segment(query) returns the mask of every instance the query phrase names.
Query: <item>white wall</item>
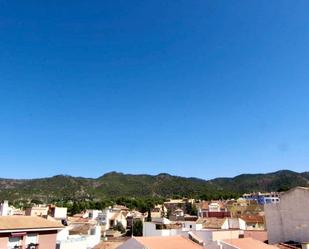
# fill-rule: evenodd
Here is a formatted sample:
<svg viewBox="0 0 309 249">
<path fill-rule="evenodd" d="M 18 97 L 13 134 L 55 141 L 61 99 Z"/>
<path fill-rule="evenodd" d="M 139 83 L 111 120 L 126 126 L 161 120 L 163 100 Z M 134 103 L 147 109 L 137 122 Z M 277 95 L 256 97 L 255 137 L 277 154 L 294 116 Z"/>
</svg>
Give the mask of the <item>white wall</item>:
<svg viewBox="0 0 309 249">
<path fill-rule="evenodd" d="M 4 201 L 2 201 L 4 202 L 0 204 L 0 216 L 7 216 L 9 213 L 9 208 L 8 201 L 6 200 Z"/>
<path fill-rule="evenodd" d="M 202 224 L 197 224 L 196 222 L 190 221 L 184 221 L 183 224 L 183 230 L 190 231 L 201 230 L 203 226 Z"/>
<path fill-rule="evenodd" d="M 268 238 L 270 243 L 274 243 L 283 242 L 291 240 L 299 242 L 305 242 L 309 241 L 309 214 L 308 210 L 309 204 L 309 188 L 295 188 L 283 194 L 280 199 L 280 203 L 276 204 L 269 204 L 264 206 L 266 218 L 266 224 L 268 232 Z"/>
<path fill-rule="evenodd" d="M 54 214 L 54 218 L 59 219 L 66 219 L 67 217 L 67 208 L 63 207 L 55 207 Z"/>
<path fill-rule="evenodd" d="M 156 224 L 152 222 L 144 222 L 143 225 L 143 235 L 144 237 L 151 236 L 173 236 L 178 235 L 182 233 L 182 230 L 180 229 L 164 229 L 156 230 Z"/>
<path fill-rule="evenodd" d="M 97 225 L 94 229 L 94 233 L 91 235 L 82 235 L 84 236 L 78 235 L 69 235 L 69 227 L 67 227 L 61 231 L 57 233 L 57 249 L 87 249 L 92 248 L 98 244 L 100 243 L 101 237 L 101 227 Z"/>
<path fill-rule="evenodd" d="M 94 234 L 86 237 L 87 241 L 87 246 L 91 248 L 92 248 L 96 245 L 100 243 L 101 237 L 101 228 L 100 226 L 96 226 L 94 229 Z"/>
<path fill-rule="evenodd" d="M 98 210 L 88 210 L 86 211 L 88 214 L 88 219 L 89 217 L 92 221 L 93 220 L 97 219 L 100 213 L 102 213 L 102 211 Z"/>
<path fill-rule="evenodd" d="M 194 231 L 195 232 L 193 233 L 201 239 L 202 239 L 205 244 L 208 245 L 215 241 L 229 239 L 235 239 L 239 238 L 239 234 L 240 234 L 243 232 L 239 230 L 210 230 L 202 229 L 204 230 Z"/>
<path fill-rule="evenodd" d="M 104 225 L 106 230 L 111 229 L 110 224 L 110 220 L 115 218 L 113 218 L 115 214 L 119 213 L 119 214 L 115 220 L 115 224 L 119 223 L 120 222 L 123 226 L 125 229 L 127 226 L 127 222 L 126 218 L 121 211 L 113 211 L 111 207 L 107 208 L 100 213 L 98 215 L 96 218 L 99 222 L 100 224 Z"/>
<path fill-rule="evenodd" d="M 69 236 L 71 237 L 66 240 L 62 241 L 57 241 L 57 245 L 56 248 L 59 249 L 88 249 L 87 245 L 87 241 L 86 238 L 78 235 L 75 236 Z"/>
<path fill-rule="evenodd" d="M 69 230 L 73 227 L 68 227 L 68 226 L 62 229 L 63 230 L 58 231 L 57 236 L 57 241 L 62 241 L 67 239 L 69 235 Z"/>
<path fill-rule="evenodd" d="M 246 230 L 246 222 L 243 220 L 239 218 L 227 218 L 229 226 L 229 229 L 237 229 Z"/>
</svg>

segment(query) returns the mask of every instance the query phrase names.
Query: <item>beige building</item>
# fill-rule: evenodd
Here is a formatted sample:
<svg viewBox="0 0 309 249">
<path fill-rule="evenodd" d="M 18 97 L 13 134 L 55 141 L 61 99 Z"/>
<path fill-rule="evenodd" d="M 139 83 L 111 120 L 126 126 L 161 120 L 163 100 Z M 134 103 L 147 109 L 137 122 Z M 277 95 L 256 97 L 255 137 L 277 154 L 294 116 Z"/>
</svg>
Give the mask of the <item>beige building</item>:
<svg viewBox="0 0 309 249">
<path fill-rule="evenodd" d="M 46 206 L 35 206 L 33 207 L 27 208 L 25 213 L 27 217 L 28 216 L 37 216 L 41 217 L 49 215 L 48 214 L 49 208 Z"/>
<path fill-rule="evenodd" d="M 308 210 L 309 204 L 309 188 L 297 187 L 292 189 L 281 195 L 280 203 L 265 205 L 266 225 L 267 226 L 269 243 L 276 243 L 289 241 L 293 241 L 301 243 L 309 241 L 309 214 Z"/>
</svg>

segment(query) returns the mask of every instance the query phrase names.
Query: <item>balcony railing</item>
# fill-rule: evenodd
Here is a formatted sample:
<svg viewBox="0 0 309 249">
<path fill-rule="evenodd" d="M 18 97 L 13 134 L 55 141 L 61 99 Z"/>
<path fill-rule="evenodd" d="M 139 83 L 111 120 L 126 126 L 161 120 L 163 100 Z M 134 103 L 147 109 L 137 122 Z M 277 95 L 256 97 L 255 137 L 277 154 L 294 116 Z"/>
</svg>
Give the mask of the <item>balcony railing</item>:
<svg viewBox="0 0 309 249">
<path fill-rule="evenodd" d="M 27 245 L 26 249 L 38 249 L 39 248 L 39 244 L 36 244 L 32 243 L 28 245 Z"/>
<path fill-rule="evenodd" d="M 22 246 L 16 246 L 18 245 L 15 246 L 10 248 L 15 249 L 22 249 Z"/>
</svg>

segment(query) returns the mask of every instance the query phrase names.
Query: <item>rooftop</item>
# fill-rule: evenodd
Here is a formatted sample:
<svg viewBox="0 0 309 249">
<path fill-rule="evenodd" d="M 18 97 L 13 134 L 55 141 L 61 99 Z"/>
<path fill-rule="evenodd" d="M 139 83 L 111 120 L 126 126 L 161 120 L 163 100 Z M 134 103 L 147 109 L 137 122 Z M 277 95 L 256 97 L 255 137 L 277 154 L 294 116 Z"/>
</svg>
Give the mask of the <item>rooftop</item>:
<svg viewBox="0 0 309 249">
<path fill-rule="evenodd" d="M 238 249 L 278 249 L 277 247 L 263 243 L 263 242 L 250 238 L 245 238 L 241 239 L 234 239 L 224 240 L 223 242 L 229 245 L 233 246 Z"/>
<path fill-rule="evenodd" d="M 246 223 L 259 223 L 263 224 L 264 222 L 264 217 L 259 215 L 243 215 L 239 218 L 243 219 Z"/>
<path fill-rule="evenodd" d="M 0 232 L 4 230 L 12 230 L 33 229 L 40 229 L 53 228 L 51 229 L 59 228 L 63 228 L 63 225 L 58 222 L 53 221 L 38 217 L 28 216 L 4 216 L 0 217 Z"/>
<path fill-rule="evenodd" d="M 129 240 L 119 247 L 119 249 L 129 249 L 134 248 L 130 246 L 135 244 L 136 242 L 145 248 L 150 249 L 202 249 L 203 247 L 199 245 L 188 239 L 181 236 L 171 236 L 169 237 L 135 237 Z M 137 248 L 136 245 L 135 248 Z"/>
<path fill-rule="evenodd" d="M 212 218 L 199 218 L 196 222 L 203 225 L 203 228 L 210 229 L 221 229 L 221 228 L 224 223 L 226 219 L 227 218 L 216 218 L 210 217 Z"/>
</svg>

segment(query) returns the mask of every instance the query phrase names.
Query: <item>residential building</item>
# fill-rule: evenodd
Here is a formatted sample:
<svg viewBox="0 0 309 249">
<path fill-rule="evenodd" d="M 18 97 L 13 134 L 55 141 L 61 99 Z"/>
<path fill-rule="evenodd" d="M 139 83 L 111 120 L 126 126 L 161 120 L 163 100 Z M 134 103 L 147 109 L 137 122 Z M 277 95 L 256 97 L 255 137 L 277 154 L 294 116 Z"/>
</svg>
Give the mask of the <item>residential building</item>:
<svg viewBox="0 0 309 249">
<path fill-rule="evenodd" d="M 213 217 L 209 218 L 199 218 L 197 222 L 197 223 L 201 224 L 203 229 L 220 229 L 224 230 L 233 229 L 238 229 L 245 230 L 246 228 L 246 226 L 245 221 L 239 218 L 216 218 Z"/>
<path fill-rule="evenodd" d="M 40 248 L 45 249 L 55 249 L 56 243 L 57 232 L 64 228 L 61 223 L 47 220 L 39 217 L 31 216 L 2 216 L 0 219 L 0 249 L 14 249 L 12 248 L 22 249 L 27 248 L 36 249 Z"/>
<path fill-rule="evenodd" d="M 276 243 L 289 241 L 293 241 L 301 243 L 308 242 L 309 240 L 309 214 L 308 210 L 309 204 L 309 188 L 300 187 L 296 187 L 282 194 L 281 195 L 280 203 L 265 205 L 266 224 L 268 233 L 268 239 L 271 244 Z"/>
<path fill-rule="evenodd" d="M 242 220 L 244 220 L 246 224 L 246 230 L 264 230 L 266 229 L 265 224 L 265 217 L 260 215 L 243 215 L 241 216 L 240 216 Z"/>
<path fill-rule="evenodd" d="M 144 237 L 161 236 L 173 236 L 181 234 L 184 227 L 181 222 L 171 222 L 169 219 L 165 218 L 153 218 L 151 222 L 144 222 L 143 225 L 143 235 Z"/>
<path fill-rule="evenodd" d="M 220 249 L 218 246 L 218 241 L 226 239 L 235 239 L 240 237 L 244 235 L 242 230 L 233 230 L 235 229 L 230 230 L 210 229 L 211 230 L 205 229 L 201 229 L 203 230 L 192 231 L 188 232 L 188 237 L 192 240 L 204 246 L 205 248 L 210 249 Z"/>
<path fill-rule="evenodd" d="M 226 203 L 227 210 L 230 212 L 231 217 L 236 218 L 242 217 L 240 216 L 242 215 L 256 215 L 261 213 L 264 209 L 263 210 L 263 205 L 257 204 L 259 203 L 255 200 L 248 200 L 243 198 L 239 198 L 236 200 L 228 200 Z"/>
<path fill-rule="evenodd" d="M 35 206 L 28 208 L 27 208 L 25 212 L 26 216 L 33 216 L 46 217 L 48 214 L 49 208 L 48 206 L 38 205 L 39 206 Z"/>
<path fill-rule="evenodd" d="M 61 220 L 67 219 L 67 208 L 65 207 L 58 207 L 54 205 L 49 205 L 49 207 L 48 214 L 52 217 L 56 219 Z"/>
<path fill-rule="evenodd" d="M 279 203 L 280 201 L 280 193 L 278 192 L 265 192 L 267 193 L 257 192 L 258 193 L 253 192 L 255 193 L 245 194 L 244 193 L 243 198 L 247 200 L 254 200 L 258 202 L 258 204 L 262 205 L 275 203 Z"/>
<path fill-rule="evenodd" d="M 144 248 L 151 249 L 203 249 L 203 247 L 192 241 L 188 239 L 181 236 L 174 236 L 170 237 L 135 237 L 128 240 L 118 247 L 116 248 L 119 249 L 146 249 Z"/>
<path fill-rule="evenodd" d="M 174 222 L 168 219 L 164 218 L 156 218 L 149 222 L 143 222 L 143 236 L 168 236 L 183 235 L 187 236 L 188 232 L 193 231 L 193 232 L 203 230 L 227 230 L 231 229 L 238 230 L 245 230 L 246 226 L 245 222 L 241 219 L 237 218 L 222 218 L 224 219 L 218 218 L 200 218 L 196 221 L 178 221 Z"/>
<path fill-rule="evenodd" d="M 172 214 L 176 209 L 183 209 L 181 210 L 185 211 L 187 201 L 184 199 L 171 199 L 168 201 L 164 202 L 164 204 L 163 204 L 167 211 L 168 212 Z"/>
<path fill-rule="evenodd" d="M 103 225 L 105 230 L 111 229 L 112 228 L 118 224 L 121 223 L 124 228 L 128 227 L 127 226 L 127 220 L 126 218 L 127 212 L 117 208 L 116 208 L 109 207 L 105 209 L 98 215 L 97 220 L 101 226 L 102 225 Z"/>
<path fill-rule="evenodd" d="M 140 212 L 136 210 L 132 210 L 134 211 L 129 212 L 126 217 L 127 223 L 127 228 L 132 228 L 133 221 L 140 220 L 142 222 L 144 222 L 145 218 L 145 215 Z"/>
<path fill-rule="evenodd" d="M 89 218 L 90 220 L 94 220 L 98 219 L 99 216 L 102 215 L 102 211 L 100 210 L 89 209 L 88 211 L 87 209 L 83 217 L 85 218 Z"/>
<path fill-rule="evenodd" d="M 9 204 L 7 200 L 4 200 L 4 201 L 0 203 L 0 216 L 4 216 L 19 215 L 25 215 L 25 212 L 12 206 L 9 206 Z"/>
<path fill-rule="evenodd" d="M 75 225 L 67 227 L 60 232 L 57 237 L 57 249 L 87 249 L 92 248 L 101 242 L 101 227 L 97 225 L 92 225 L 88 223 L 87 224 L 83 224 Z"/>
<path fill-rule="evenodd" d="M 159 218 L 161 217 L 165 217 L 167 215 L 167 211 L 168 211 L 166 207 L 163 205 L 156 205 L 151 211 L 151 217 Z"/>
<path fill-rule="evenodd" d="M 220 218 L 231 217 L 230 213 L 225 205 L 222 201 L 212 201 L 210 202 L 206 201 L 202 201 L 198 206 L 198 216 L 203 218 L 210 217 Z"/>
</svg>

